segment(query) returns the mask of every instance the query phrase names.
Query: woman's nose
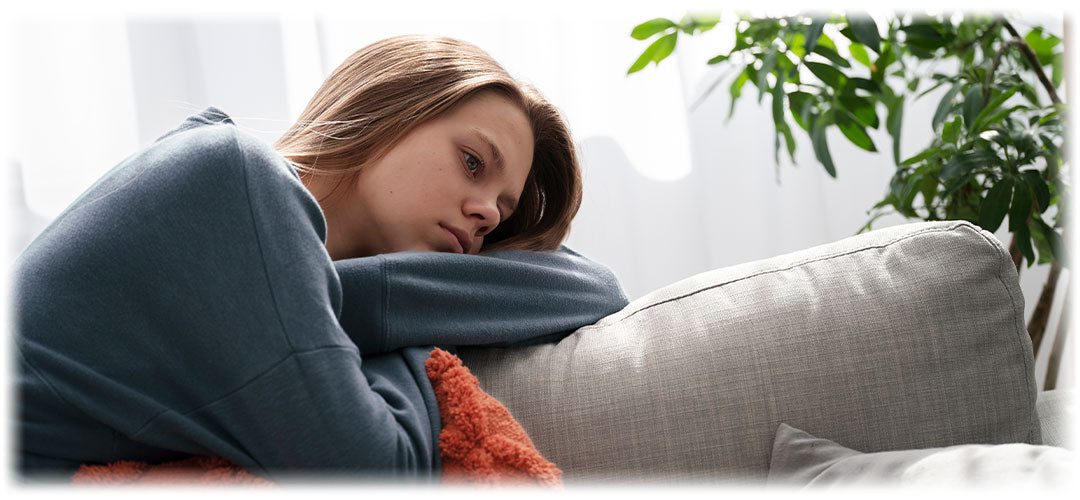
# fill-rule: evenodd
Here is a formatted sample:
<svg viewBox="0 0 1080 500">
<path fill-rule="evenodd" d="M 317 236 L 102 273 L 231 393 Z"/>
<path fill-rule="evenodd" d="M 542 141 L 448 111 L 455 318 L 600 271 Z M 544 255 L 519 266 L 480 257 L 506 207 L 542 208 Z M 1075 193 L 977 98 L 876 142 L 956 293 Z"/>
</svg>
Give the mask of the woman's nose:
<svg viewBox="0 0 1080 500">
<path fill-rule="evenodd" d="M 473 237 L 481 237 L 490 232 L 497 226 L 500 221 L 500 214 L 495 200 L 481 199 L 472 199 L 467 202 L 464 208 L 467 216 L 472 224 L 471 228 Z"/>
</svg>

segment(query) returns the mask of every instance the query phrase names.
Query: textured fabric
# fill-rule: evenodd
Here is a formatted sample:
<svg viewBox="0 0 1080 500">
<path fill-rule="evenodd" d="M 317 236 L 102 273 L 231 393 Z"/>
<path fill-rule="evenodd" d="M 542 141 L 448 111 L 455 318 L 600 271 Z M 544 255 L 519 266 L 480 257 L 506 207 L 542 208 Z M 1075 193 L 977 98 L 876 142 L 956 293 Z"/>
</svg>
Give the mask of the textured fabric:
<svg viewBox="0 0 1080 500">
<path fill-rule="evenodd" d="M 498 485 L 531 485 L 560 486 L 561 471 L 541 456 L 525 432 L 503 405 L 482 390 L 477 380 L 456 356 L 440 349 L 435 349 L 426 363 L 428 375 L 435 390 L 443 423 L 439 441 L 443 468 L 442 478 L 444 483 Z"/>
<path fill-rule="evenodd" d="M 1039 392 L 1037 400 L 1037 411 L 1041 429 L 1042 439 L 1041 444 L 1062 447 L 1072 450 L 1077 451 L 1075 435 L 1076 424 L 1080 421 L 1080 412 L 1077 408 L 1076 389 L 1056 389 L 1052 390 Z"/>
<path fill-rule="evenodd" d="M 1075 453 L 1058 447 L 1018 443 L 990 445 L 986 444 L 970 444 L 939 448 L 862 453 L 847 448 L 827 439 L 819 438 L 782 423 L 777 431 L 771 459 L 768 481 L 769 486 L 818 488 L 831 487 L 872 486 L 958 487 L 1059 488 L 1074 484 L 1072 477 L 1080 461 Z"/>
<path fill-rule="evenodd" d="M 274 485 L 270 481 L 252 474 L 240 467 L 219 457 L 194 457 L 182 460 L 152 465 L 145 462 L 122 461 L 105 465 L 82 465 L 72 478 L 72 484 L 79 486 L 114 486 L 132 484 L 146 485 L 155 484 L 171 484 L 220 486 L 224 485 L 269 486 Z"/>
<path fill-rule="evenodd" d="M 735 480 L 759 483 L 766 477 L 775 430 L 781 421 L 865 451 L 935 447 L 966 443 L 1039 442 L 1031 348 L 1023 320 L 1023 299 L 1009 254 L 992 235 L 964 222 L 915 223 L 886 228 L 790 254 L 699 274 L 658 290 L 553 345 L 507 348 L 463 348 L 458 353 L 486 390 L 513 412 L 542 454 L 563 469 L 563 482 L 615 480 L 706 481 Z"/>
<path fill-rule="evenodd" d="M 571 252 L 505 252 L 484 257 L 415 252 L 333 263 L 325 249 L 325 220 L 317 203 L 288 164 L 270 146 L 237 129 L 225 113 L 210 107 L 115 167 L 67 208 L 20 256 L 14 268 L 13 315 L 16 337 L 19 472 L 40 479 L 68 478 L 80 464 L 127 460 L 160 463 L 195 456 L 217 456 L 271 479 L 301 473 L 439 480 L 439 411 L 423 364 L 435 343 L 528 343 L 533 338 L 555 338 L 622 308 L 627 303 L 610 271 Z M 527 303 L 529 324 L 504 335 L 495 327 L 468 336 L 460 333 L 470 325 L 502 325 Z M 470 293 L 498 285 L 503 294 Z"/>
</svg>

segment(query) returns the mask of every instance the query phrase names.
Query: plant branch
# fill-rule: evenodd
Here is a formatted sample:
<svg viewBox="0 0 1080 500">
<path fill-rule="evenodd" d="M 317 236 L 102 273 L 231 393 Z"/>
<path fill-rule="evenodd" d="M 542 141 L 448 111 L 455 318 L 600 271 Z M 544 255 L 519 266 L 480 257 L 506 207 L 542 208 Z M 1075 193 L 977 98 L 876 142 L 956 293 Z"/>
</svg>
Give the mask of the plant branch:
<svg viewBox="0 0 1080 500">
<path fill-rule="evenodd" d="M 1003 16 L 998 19 L 1009 33 L 1020 42 L 1020 47 L 1022 52 L 1034 71 L 1048 93 L 1052 101 L 1056 104 L 1062 104 L 1053 85 L 1043 70 L 1036 55 L 1027 43 L 1023 39 L 1016 30 Z"/>
<path fill-rule="evenodd" d="M 1056 260 L 1051 263 L 1049 274 L 1037 301 L 1036 306 L 1028 323 L 1027 328 L 1032 341 L 1033 355 L 1037 355 L 1048 322 L 1050 310 L 1052 303 L 1061 269 L 1060 263 Z"/>
</svg>

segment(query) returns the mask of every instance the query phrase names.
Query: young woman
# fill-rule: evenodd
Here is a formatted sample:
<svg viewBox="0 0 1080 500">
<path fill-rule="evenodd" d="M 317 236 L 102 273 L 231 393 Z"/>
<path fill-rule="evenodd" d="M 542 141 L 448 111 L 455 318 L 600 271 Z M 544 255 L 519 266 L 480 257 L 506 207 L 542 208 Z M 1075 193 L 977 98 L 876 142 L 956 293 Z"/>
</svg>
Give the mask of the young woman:
<svg viewBox="0 0 1080 500">
<path fill-rule="evenodd" d="M 272 147 L 239 130 L 222 110 L 206 108 L 114 168 L 69 206 L 18 258 L 14 275 L 14 314 L 17 337 L 19 470 L 26 477 L 69 476 L 81 464 L 128 460 L 158 462 L 198 455 L 219 456 L 271 478 L 314 473 L 439 478 L 439 412 L 423 366 L 433 346 L 524 343 L 555 339 L 622 308 L 627 301 L 609 270 L 561 247 L 580 202 L 580 175 L 571 136 L 556 109 L 531 88 L 516 81 L 478 47 L 448 38 L 405 36 L 381 41 L 356 52 L 331 74 L 293 127 Z"/>
</svg>

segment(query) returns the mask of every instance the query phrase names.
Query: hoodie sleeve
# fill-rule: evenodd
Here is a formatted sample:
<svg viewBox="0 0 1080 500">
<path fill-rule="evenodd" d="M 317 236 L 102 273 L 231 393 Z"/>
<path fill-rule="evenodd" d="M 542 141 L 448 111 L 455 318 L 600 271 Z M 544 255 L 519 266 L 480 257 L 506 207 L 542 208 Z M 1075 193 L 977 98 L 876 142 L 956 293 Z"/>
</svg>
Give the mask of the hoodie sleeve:
<svg viewBox="0 0 1080 500">
<path fill-rule="evenodd" d="M 450 346 L 527 344 L 560 339 L 577 328 L 591 324 L 623 308 L 628 302 L 614 274 L 607 268 L 580 255 L 565 246 L 554 252 L 506 251 L 475 255 L 411 251 L 335 261 L 343 291 L 341 325 L 363 353 L 387 352 L 406 346 L 437 345 Z"/>
</svg>

